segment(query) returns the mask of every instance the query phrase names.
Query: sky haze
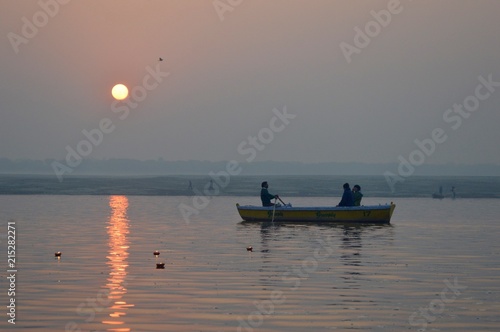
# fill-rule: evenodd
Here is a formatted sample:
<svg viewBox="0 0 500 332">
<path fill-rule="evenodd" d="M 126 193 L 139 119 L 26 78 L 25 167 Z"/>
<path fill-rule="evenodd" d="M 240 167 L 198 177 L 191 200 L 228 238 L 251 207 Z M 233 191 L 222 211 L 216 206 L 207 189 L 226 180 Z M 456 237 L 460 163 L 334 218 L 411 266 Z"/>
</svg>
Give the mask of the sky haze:
<svg viewBox="0 0 500 332">
<path fill-rule="evenodd" d="M 85 152 L 88 158 L 119 158 L 181 160 L 291 161 L 308 163 L 327 162 L 398 163 L 401 157 L 428 164 L 455 163 L 500 165 L 498 146 L 500 139 L 500 68 L 497 61 L 500 50 L 500 2 L 495 0 L 432 1 L 388 0 L 361 1 L 225 0 L 207 1 L 175 0 L 126 1 L 122 0 L 14 1 L 1 0 L 0 31 L 3 36 L 0 49 L 0 157 L 16 159 L 65 159 L 69 150 Z M 126 84 L 132 93 L 127 101 L 116 102 L 110 94 L 115 83 Z"/>
</svg>

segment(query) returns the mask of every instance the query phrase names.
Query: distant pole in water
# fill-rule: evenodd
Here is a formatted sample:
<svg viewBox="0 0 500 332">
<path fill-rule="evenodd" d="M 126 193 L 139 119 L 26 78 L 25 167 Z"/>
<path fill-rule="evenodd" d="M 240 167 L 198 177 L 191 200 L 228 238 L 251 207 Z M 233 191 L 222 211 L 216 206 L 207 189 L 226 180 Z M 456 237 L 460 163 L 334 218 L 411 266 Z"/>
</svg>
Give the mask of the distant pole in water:
<svg viewBox="0 0 500 332">
<path fill-rule="evenodd" d="M 193 190 L 193 188 L 191 180 L 189 182 L 188 188 L 189 190 Z"/>
<path fill-rule="evenodd" d="M 455 188 L 453 185 L 451 189 L 452 194 L 452 198 L 455 199 L 456 197 Z"/>
</svg>

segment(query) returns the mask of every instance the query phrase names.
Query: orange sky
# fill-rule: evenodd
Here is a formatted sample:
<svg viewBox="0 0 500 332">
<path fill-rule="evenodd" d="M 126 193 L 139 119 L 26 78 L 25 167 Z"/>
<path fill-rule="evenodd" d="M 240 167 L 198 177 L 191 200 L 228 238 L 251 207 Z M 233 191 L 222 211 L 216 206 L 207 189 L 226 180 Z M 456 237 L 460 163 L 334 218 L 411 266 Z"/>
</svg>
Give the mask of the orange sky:
<svg viewBox="0 0 500 332">
<path fill-rule="evenodd" d="M 498 62 L 500 22 L 497 18 L 500 2 L 492 0 L 436 1 L 294 1 L 290 0 L 246 1 L 231 7 L 227 0 L 213 1 L 168 0 L 144 1 L 107 0 L 71 1 L 41 0 L 55 12 L 28 42 L 13 48 L 12 33 L 22 36 L 23 18 L 30 21 L 44 10 L 38 1 L 1 1 L 0 31 L 3 36 L 0 51 L 1 93 L 0 158 L 65 158 L 67 146 L 74 148 L 85 138 L 81 131 L 98 128 L 102 118 L 109 118 L 117 128 L 89 153 L 89 158 L 124 158 L 180 160 L 244 160 L 245 156 L 238 152 L 238 145 L 268 126 L 275 108 L 286 108 L 297 117 L 258 154 L 256 160 L 317 162 L 324 161 L 397 162 L 398 155 L 407 156 L 415 147 L 414 139 L 427 139 L 436 127 L 444 128 L 450 138 L 426 161 L 430 163 L 455 162 L 470 163 L 483 162 L 500 163 L 496 142 L 500 141 L 498 129 L 500 92 L 495 92 L 456 130 L 443 120 L 443 114 L 456 103 L 462 103 L 479 84 L 478 77 L 492 75 L 494 81 L 500 81 Z M 131 88 L 143 85 L 148 68 L 170 73 L 122 121 L 112 110 L 111 88 L 116 83 L 125 83 Z M 392 15 L 389 23 L 348 61 L 340 46 L 343 42 L 355 46 L 356 27 L 364 30 L 366 24 L 375 20 L 372 11 L 379 13 L 397 4 L 399 13 Z M 232 8 L 222 13 L 214 6 L 221 3 Z"/>
</svg>

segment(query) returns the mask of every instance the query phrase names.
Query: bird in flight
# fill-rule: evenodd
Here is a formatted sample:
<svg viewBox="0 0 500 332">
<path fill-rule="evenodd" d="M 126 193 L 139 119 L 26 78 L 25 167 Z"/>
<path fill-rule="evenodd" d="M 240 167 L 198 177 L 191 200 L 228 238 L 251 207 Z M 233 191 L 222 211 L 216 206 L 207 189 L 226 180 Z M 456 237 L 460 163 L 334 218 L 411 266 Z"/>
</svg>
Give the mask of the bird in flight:
<svg viewBox="0 0 500 332">
<path fill-rule="evenodd" d="M 163 57 L 162 59 L 160 56 L 159 61 L 163 61 Z"/>
</svg>

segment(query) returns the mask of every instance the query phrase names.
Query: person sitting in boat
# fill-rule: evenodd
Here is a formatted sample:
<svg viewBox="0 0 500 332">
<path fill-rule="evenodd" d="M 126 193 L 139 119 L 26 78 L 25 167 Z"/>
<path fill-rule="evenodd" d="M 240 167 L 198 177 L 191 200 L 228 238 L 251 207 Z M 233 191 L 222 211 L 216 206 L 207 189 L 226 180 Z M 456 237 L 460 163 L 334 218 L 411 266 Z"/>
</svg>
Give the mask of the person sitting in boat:
<svg viewBox="0 0 500 332">
<path fill-rule="evenodd" d="M 352 192 L 348 183 L 346 183 L 343 185 L 344 191 L 341 200 L 338 205 L 339 206 L 353 206 L 354 204 L 353 196 Z"/>
<path fill-rule="evenodd" d="M 263 181 L 261 185 L 261 196 L 262 206 L 266 207 L 270 206 L 274 206 L 275 204 L 271 202 L 271 199 L 277 199 L 280 197 L 277 195 L 273 195 L 269 193 L 268 189 L 268 185 L 267 181 Z"/>
<path fill-rule="evenodd" d="M 354 185 L 352 190 L 353 200 L 353 205 L 356 206 L 360 206 L 360 205 L 363 195 L 360 191 L 361 190 L 360 186 L 356 184 L 357 185 Z"/>
</svg>

